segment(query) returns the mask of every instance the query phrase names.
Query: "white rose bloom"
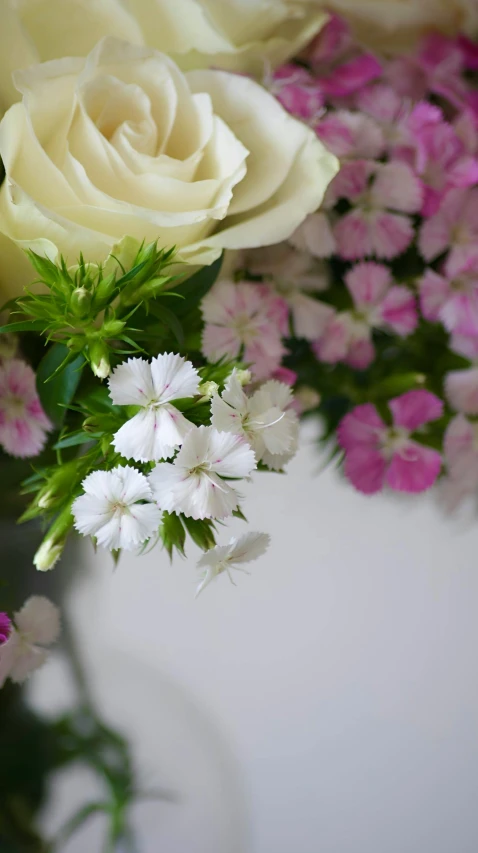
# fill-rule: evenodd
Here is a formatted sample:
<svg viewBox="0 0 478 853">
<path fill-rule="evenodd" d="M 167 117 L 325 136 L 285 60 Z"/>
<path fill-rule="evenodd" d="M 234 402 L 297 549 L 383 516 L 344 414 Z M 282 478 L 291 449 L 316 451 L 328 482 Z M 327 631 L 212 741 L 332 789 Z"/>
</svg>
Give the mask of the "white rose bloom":
<svg viewBox="0 0 478 853">
<path fill-rule="evenodd" d="M 295 55 L 320 29 L 327 19 L 320 4 L 306 0 L 3 0 L 1 6 L 0 53 L 0 105 L 6 108 L 19 98 L 12 81 L 12 72 L 38 62 L 69 56 L 86 56 L 100 39 L 107 35 L 123 38 L 161 50 L 172 56 L 182 68 L 215 67 L 246 73 L 263 73 L 264 63 L 278 65 Z"/>
<path fill-rule="evenodd" d="M 126 235 L 141 241 L 159 240 L 160 247 L 177 246 L 182 260 L 195 264 L 210 264 L 226 249 L 241 249 L 273 244 L 289 237 L 308 214 L 319 206 L 327 185 L 337 170 L 337 162 L 306 125 L 292 118 L 265 89 L 248 78 L 219 71 L 194 71 L 184 75 L 170 59 L 156 51 L 107 37 L 86 59 L 70 58 L 48 62 L 17 73 L 16 81 L 24 100 L 10 108 L 0 124 L 0 151 L 7 175 L 0 192 L 0 232 L 9 239 L 2 239 L 2 288 L 13 297 L 33 275 L 20 248 L 30 248 L 55 260 L 61 254 L 73 265 L 82 252 L 87 261 L 102 262 Z"/>
<path fill-rule="evenodd" d="M 478 33 L 478 3 L 474 0 L 328 0 L 322 4 L 332 11 L 345 17 L 363 43 L 380 52 L 388 52 L 398 53 L 409 50 L 420 36 L 432 30 L 440 30 L 451 35 L 461 32 L 467 32 L 472 35 Z"/>
</svg>

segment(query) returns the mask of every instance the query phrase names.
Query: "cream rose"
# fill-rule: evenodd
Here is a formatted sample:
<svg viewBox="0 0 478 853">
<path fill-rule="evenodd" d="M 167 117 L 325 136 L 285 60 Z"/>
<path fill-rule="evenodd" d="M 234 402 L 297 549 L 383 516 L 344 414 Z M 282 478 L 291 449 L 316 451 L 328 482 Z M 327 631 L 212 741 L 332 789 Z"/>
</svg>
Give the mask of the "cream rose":
<svg viewBox="0 0 478 853">
<path fill-rule="evenodd" d="M 55 260 L 61 254 L 73 265 L 82 252 L 87 261 L 102 262 L 125 236 L 148 241 L 159 239 L 160 246 L 177 246 L 181 259 L 194 264 L 210 264 L 225 249 L 249 248 L 276 243 L 287 238 L 321 201 L 325 188 L 337 170 L 337 163 L 307 126 L 289 116 L 268 92 L 249 78 L 213 70 L 182 73 L 171 59 L 153 50 L 107 37 L 85 59 L 69 58 L 45 63 L 17 73 L 17 83 L 24 99 L 10 108 L 0 124 L 0 152 L 7 174 L 0 191 L 1 275 L 2 287 L 15 294 L 31 270 L 20 248 L 31 248 Z"/>
<path fill-rule="evenodd" d="M 470 35 L 478 34 L 478 0 L 327 0 L 322 4 L 332 11 L 344 16 L 353 27 L 357 36 L 363 43 L 379 52 L 399 53 L 408 51 L 425 32 L 437 29 L 450 34 L 467 31 Z"/>
<path fill-rule="evenodd" d="M 86 56 L 101 38 L 108 35 L 126 39 L 131 42 L 150 46 L 169 54 L 184 69 L 212 66 L 245 73 L 263 73 L 265 63 L 279 64 L 296 54 L 319 30 L 327 18 L 317 0 L 1 0 L 0 57 L 0 107 L 6 108 L 19 98 L 12 81 L 12 71 L 27 67 L 32 64 L 66 56 Z"/>
</svg>

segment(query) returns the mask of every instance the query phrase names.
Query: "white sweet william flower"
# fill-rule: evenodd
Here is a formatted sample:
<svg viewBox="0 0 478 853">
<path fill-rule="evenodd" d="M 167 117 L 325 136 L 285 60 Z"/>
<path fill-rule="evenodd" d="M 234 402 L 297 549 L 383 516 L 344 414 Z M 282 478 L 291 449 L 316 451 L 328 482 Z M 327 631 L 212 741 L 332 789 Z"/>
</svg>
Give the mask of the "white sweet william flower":
<svg viewBox="0 0 478 853">
<path fill-rule="evenodd" d="M 239 538 L 231 538 L 229 544 L 224 546 L 216 546 L 206 552 L 197 563 L 197 567 L 202 570 L 201 575 L 201 581 L 197 587 L 196 598 L 208 584 L 225 571 L 233 584 L 234 582 L 231 573 L 231 569 L 246 572 L 240 564 L 251 562 L 264 554 L 270 543 L 270 537 L 265 533 L 251 532 Z"/>
<path fill-rule="evenodd" d="M 145 359 L 137 358 L 129 359 L 114 370 L 109 380 L 110 396 L 114 404 L 140 406 L 142 410 L 123 425 L 114 436 L 113 446 L 125 458 L 143 462 L 154 461 L 171 457 L 182 442 L 184 437 L 191 427 L 191 423 L 172 405 L 172 401 L 193 396 L 198 393 L 199 375 L 191 363 L 175 353 L 160 354 L 149 363 Z"/>
<path fill-rule="evenodd" d="M 56 641 L 60 632 L 60 618 L 58 609 L 46 597 L 34 596 L 27 600 L 21 610 L 14 615 L 14 623 L 10 628 L 8 639 L 0 645 L 0 688 L 9 676 L 12 681 L 18 683 L 23 682 L 29 674 L 36 670 L 46 661 L 48 654 L 48 647 Z"/>
<path fill-rule="evenodd" d="M 250 443 L 256 455 L 257 461 L 263 461 L 268 467 L 278 470 L 296 453 L 298 438 L 298 418 L 291 406 L 293 402 L 293 396 L 289 386 L 275 380 L 268 381 L 249 397 L 244 393 L 235 370 L 228 379 L 221 397 L 214 397 L 211 404 L 212 424 L 218 430 L 244 436 Z"/>
<path fill-rule="evenodd" d="M 255 456 L 250 446 L 242 437 L 218 431 L 212 427 L 201 426 L 192 428 L 185 437 L 182 447 L 173 463 L 159 463 L 151 473 L 149 478 L 154 497 L 160 508 L 169 512 L 181 513 L 195 519 L 214 518 L 219 519 L 229 516 L 238 505 L 238 495 L 234 488 L 222 478 L 237 479 L 247 477 L 256 466 Z"/>
<path fill-rule="evenodd" d="M 152 501 L 152 493 L 146 477 L 133 468 L 119 466 L 110 471 L 96 471 L 87 476 L 82 484 L 85 493 L 73 501 L 72 510 L 75 520 L 75 528 L 84 535 L 94 536 L 100 546 L 113 550 L 132 550 L 153 536 L 157 531 L 160 523 L 161 513 Z"/>
</svg>

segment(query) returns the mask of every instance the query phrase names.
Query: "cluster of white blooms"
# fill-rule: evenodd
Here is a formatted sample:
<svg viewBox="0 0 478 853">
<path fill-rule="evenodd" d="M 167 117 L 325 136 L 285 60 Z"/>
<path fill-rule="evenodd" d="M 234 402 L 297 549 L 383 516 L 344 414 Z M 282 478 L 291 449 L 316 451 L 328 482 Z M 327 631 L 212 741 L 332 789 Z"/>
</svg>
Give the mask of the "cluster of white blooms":
<svg viewBox="0 0 478 853">
<path fill-rule="evenodd" d="M 177 354 L 165 353 L 152 359 L 130 358 L 115 369 L 108 380 L 112 403 L 126 408 L 128 418 L 113 437 L 113 448 L 126 460 L 137 463 L 139 468 L 127 465 L 91 472 L 82 483 L 83 493 L 74 501 L 72 509 L 77 531 L 94 538 L 98 544 L 111 550 L 133 550 L 159 536 L 163 511 L 195 520 L 224 520 L 240 507 L 237 482 L 248 478 L 259 462 L 273 470 L 280 470 L 297 450 L 298 423 L 290 387 L 272 379 L 246 395 L 242 382 L 250 380 L 250 374 L 235 369 L 228 378 L 221 393 L 216 383 L 207 383 L 208 393 L 204 395 L 204 385 L 192 363 Z M 248 534 L 240 540 L 210 549 L 199 564 L 208 568 L 200 589 L 210 580 L 237 563 L 253 559 L 265 550 L 269 538 L 264 534 Z M 189 410 L 209 400 L 210 404 L 210 423 L 197 426 L 186 417 Z"/>
</svg>

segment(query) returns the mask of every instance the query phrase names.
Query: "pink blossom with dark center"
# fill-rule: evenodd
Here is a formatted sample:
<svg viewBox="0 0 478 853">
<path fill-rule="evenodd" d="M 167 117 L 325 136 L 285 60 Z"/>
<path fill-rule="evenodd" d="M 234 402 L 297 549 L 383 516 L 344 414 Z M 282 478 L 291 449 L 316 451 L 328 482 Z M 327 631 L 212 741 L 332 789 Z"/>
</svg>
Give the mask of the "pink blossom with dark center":
<svg viewBox="0 0 478 853">
<path fill-rule="evenodd" d="M 8 639 L 10 635 L 11 629 L 11 621 L 7 613 L 3 612 L 0 612 L 0 645 L 4 644 Z"/>
<path fill-rule="evenodd" d="M 476 245 L 478 241 L 478 187 L 466 189 L 451 189 L 445 195 L 437 212 L 423 223 L 419 232 L 418 243 L 421 254 L 428 261 L 432 261 L 446 251 L 451 249 L 451 256 L 456 263 L 465 263 L 471 255 L 476 254 Z"/>
<path fill-rule="evenodd" d="M 355 488 L 366 494 L 373 494 L 382 490 L 385 485 L 394 490 L 412 493 L 419 493 L 431 487 L 440 473 L 442 461 L 440 452 L 420 444 L 412 435 L 428 423 L 441 417 L 444 403 L 431 392 L 424 390 L 412 390 L 388 402 L 393 421 L 390 427 L 382 420 L 375 407 L 370 403 L 358 406 L 343 418 L 338 429 L 338 442 L 345 452 L 345 474 Z"/>
<path fill-rule="evenodd" d="M 419 282 L 420 300 L 421 308 L 424 318 L 432 322 L 441 322 L 448 331 L 463 336 L 469 336 L 478 335 L 478 252 L 463 262 L 451 256 L 447 259 L 441 275 L 432 269 L 428 269 Z"/>
</svg>

